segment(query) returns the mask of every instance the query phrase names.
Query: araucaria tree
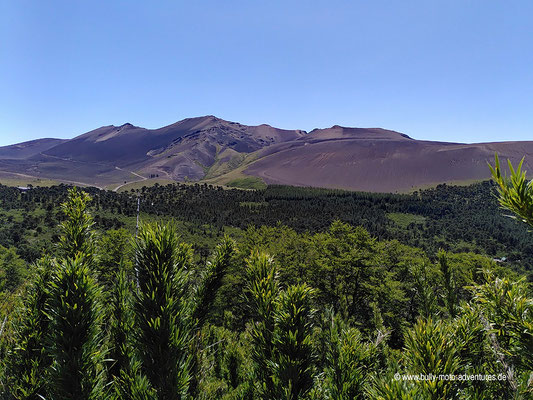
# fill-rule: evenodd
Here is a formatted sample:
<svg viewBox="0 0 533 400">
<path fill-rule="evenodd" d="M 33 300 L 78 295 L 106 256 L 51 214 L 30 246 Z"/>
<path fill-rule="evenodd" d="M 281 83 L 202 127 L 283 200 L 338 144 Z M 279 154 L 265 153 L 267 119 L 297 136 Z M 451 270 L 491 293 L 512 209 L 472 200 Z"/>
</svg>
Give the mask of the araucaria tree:
<svg viewBox="0 0 533 400">
<path fill-rule="evenodd" d="M 141 227 L 135 250 L 135 265 L 138 282 L 138 290 L 135 295 L 134 305 L 135 321 L 137 328 L 135 342 L 141 364 L 141 371 L 147 378 L 160 400 L 185 398 L 190 378 L 189 369 L 191 360 L 188 350 L 191 328 L 191 305 L 186 296 L 186 286 L 188 270 L 190 266 L 192 253 L 190 247 L 179 243 L 175 229 L 170 225 L 155 224 Z"/>
<path fill-rule="evenodd" d="M 261 399 L 281 399 L 296 400 L 304 397 L 312 387 L 314 372 L 314 359 L 312 341 L 312 333 L 314 310 L 312 306 L 312 298 L 316 291 L 306 284 L 292 285 L 285 290 L 280 290 L 275 266 L 272 259 L 264 253 L 254 253 L 248 260 L 248 273 L 249 283 L 247 294 L 249 304 L 255 317 L 250 334 L 252 339 L 252 358 L 255 366 L 256 388 Z"/>
<path fill-rule="evenodd" d="M 52 267 L 52 259 L 44 258 L 35 264 L 36 274 L 29 287 L 23 306 L 20 311 L 19 322 L 15 331 L 15 345 L 7 361 L 7 365 L 11 378 L 8 383 L 11 387 L 11 394 L 16 399 L 39 399 L 47 394 L 48 372 L 51 360 L 45 344 L 49 323 L 49 319 L 45 311 L 48 300 L 47 284 L 48 284 Z"/>
<path fill-rule="evenodd" d="M 99 399 L 104 397 L 104 350 L 100 326 L 103 314 L 100 298 L 101 292 L 92 272 L 94 253 L 92 237 L 92 219 L 87 211 L 88 202 L 92 199 L 85 193 L 72 189 L 69 194 L 69 200 L 62 206 L 67 218 L 61 227 L 63 234 L 60 240 L 61 259 L 55 260 L 48 291 L 48 304 L 46 310 L 50 323 L 48 335 L 48 350 L 53 361 L 51 368 L 49 389 L 51 399 Z"/>
</svg>

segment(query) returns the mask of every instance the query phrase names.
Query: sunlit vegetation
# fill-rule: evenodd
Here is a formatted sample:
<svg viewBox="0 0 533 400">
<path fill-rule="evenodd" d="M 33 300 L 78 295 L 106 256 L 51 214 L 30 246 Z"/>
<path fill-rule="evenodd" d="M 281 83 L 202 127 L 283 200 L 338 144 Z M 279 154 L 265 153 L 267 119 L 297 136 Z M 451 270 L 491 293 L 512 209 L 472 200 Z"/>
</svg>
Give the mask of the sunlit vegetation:
<svg viewBox="0 0 533 400">
<path fill-rule="evenodd" d="M 226 184 L 228 187 L 232 187 L 244 189 L 266 189 L 266 184 L 259 178 L 250 176 L 250 177 L 239 178 L 230 181 Z"/>
<path fill-rule="evenodd" d="M 173 185 L 120 194 L 89 189 L 82 191 L 61 186 L 24 191 L 1 186 L 3 228 L 0 255 L 0 398 L 35 399 L 525 399 L 533 396 L 533 300 L 530 286 L 519 270 L 528 270 L 523 244 L 532 239 L 518 221 L 482 213 L 498 209 L 498 198 L 491 198 L 493 186 L 487 183 L 465 188 L 441 187 L 409 196 L 356 194 L 350 192 L 274 187 L 259 191 L 235 191 L 195 185 Z M 532 194 L 519 169 L 504 179 L 497 163 L 493 173 L 500 192 L 499 203 L 530 225 Z M 509 237 L 515 236 L 516 261 L 492 260 L 504 247 L 497 242 L 499 225 L 487 227 L 496 220 Z M 415 374 L 440 376 L 491 375 L 495 379 L 408 379 Z M 465 252 L 453 245 L 436 247 L 452 238 L 470 245 L 477 252 Z M 135 237 L 135 207 L 138 194 L 142 199 L 141 224 Z M 477 228 L 489 237 L 495 252 L 473 230 Z M 454 221 L 472 211 L 467 222 Z M 36 243 L 48 243 L 38 250 Z"/>
</svg>

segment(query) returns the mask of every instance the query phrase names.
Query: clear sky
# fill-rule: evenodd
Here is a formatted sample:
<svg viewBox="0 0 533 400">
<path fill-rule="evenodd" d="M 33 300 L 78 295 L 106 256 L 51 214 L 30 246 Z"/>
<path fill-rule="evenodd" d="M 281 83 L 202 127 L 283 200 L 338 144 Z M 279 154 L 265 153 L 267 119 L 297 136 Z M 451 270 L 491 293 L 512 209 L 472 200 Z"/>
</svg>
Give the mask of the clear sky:
<svg viewBox="0 0 533 400">
<path fill-rule="evenodd" d="M 108 1 L 0 0 L 0 146 L 40 137 L 70 138 L 103 125 L 131 123 L 149 128 L 161 127 L 187 117 L 211 114 L 246 124 L 266 123 L 281 128 L 309 130 L 336 124 L 361 127 L 381 127 L 400 131 L 418 139 L 469 142 L 505 140 L 533 140 L 533 1 L 462 0 L 254 1 Z"/>
</svg>

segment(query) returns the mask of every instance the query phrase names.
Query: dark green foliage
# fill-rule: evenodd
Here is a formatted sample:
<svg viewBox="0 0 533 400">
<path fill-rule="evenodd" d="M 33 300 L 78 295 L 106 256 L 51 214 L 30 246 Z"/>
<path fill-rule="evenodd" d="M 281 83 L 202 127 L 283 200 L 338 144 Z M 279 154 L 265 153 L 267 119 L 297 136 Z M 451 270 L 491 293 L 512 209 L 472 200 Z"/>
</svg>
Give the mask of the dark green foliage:
<svg viewBox="0 0 533 400">
<path fill-rule="evenodd" d="M 92 198 L 85 192 L 79 191 L 75 188 L 69 190 L 69 194 L 68 201 L 62 204 L 62 209 L 67 218 L 60 226 L 62 234 L 58 244 L 61 257 L 69 258 L 73 258 L 79 254 L 83 255 L 83 257 L 92 258 L 94 255 L 94 240 L 92 228 L 93 224 L 93 220 L 91 216 L 87 211 L 88 204 Z"/>
<path fill-rule="evenodd" d="M 447 255 L 445 251 L 441 250 L 437 255 L 439 266 L 443 281 L 445 303 L 448 313 L 451 318 L 454 318 L 456 314 L 457 300 L 457 289 L 454 274 L 448 261 Z"/>
<path fill-rule="evenodd" d="M 69 198 L 61 206 L 67 218 L 61 225 L 62 234 L 59 241 L 59 248 L 62 258 L 53 263 L 50 283 L 47 290 L 48 301 L 46 311 L 49 317 L 48 350 L 53 361 L 50 374 L 50 397 L 54 399 L 95 399 L 102 398 L 104 394 L 104 370 L 103 363 L 105 352 L 101 329 L 102 318 L 104 314 L 101 302 L 101 290 L 93 276 L 92 272 L 94 253 L 93 233 L 91 229 L 93 224 L 92 218 L 87 211 L 88 202 L 92 199 L 86 192 L 78 192 L 75 188 L 69 191 Z"/>
<path fill-rule="evenodd" d="M 106 231 L 99 240 L 97 250 L 97 261 L 96 266 L 98 271 L 98 275 L 100 283 L 109 289 L 115 284 L 117 278 L 122 272 L 131 273 L 133 268 L 131 261 L 131 256 L 132 250 L 130 233 L 124 229 Z"/>
<path fill-rule="evenodd" d="M 115 390 L 116 394 L 114 398 L 128 400 L 157 400 L 158 398 L 155 390 L 151 386 L 146 376 L 142 374 L 141 370 L 140 363 L 134 361 L 129 368 L 120 370 L 120 376 L 115 378 Z"/>
<path fill-rule="evenodd" d="M 34 398 L 45 395 L 53 399 L 93 399 L 102 398 L 104 391 L 103 368 L 104 349 L 102 348 L 101 321 L 103 315 L 100 301 L 101 291 L 93 277 L 90 269 L 93 256 L 92 234 L 91 230 L 92 220 L 86 209 L 89 196 L 74 189 L 69 192 L 69 198 L 62 206 L 67 218 L 61 226 L 62 234 L 59 244 L 60 252 L 63 257 L 58 260 L 44 259 L 36 280 L 29 290 L 28 302 L 22 314 L 21 322 L 17 331 L 14 350 L 10 359 L 13 368 L 10 372 L 13 380 L 13 396 L 20 398 Z"/>
<path fill-rule="evenodd" d="M 206 324 L 199 333 L 200 350 L 198 354 L 199 361 L 197 370 L 198 388 L 194 398 L 207 400 L 212 398 L 233 399 L 251 399 L 253 395 L 253 388 L 250 379 L 252 365 L 249 360 L 250 348 L 249 338 L 246 332 L 240 333 L 234 332 L 222 327 Z"/>
<path fill-rule="evenodd" d="M 44 398 L 185 399 L 469 399 L 530 398 L 533 394 L 533 330 L 531 288 L 508 268 L 511 262 L 495 262 L 480 254 L 453 252 L 461 248 L 506 256 L 506 247 L 515 248 L 515 260 L 523 256 L 524 235 L 510 236 L 512 221 L 490 214 L 498 208 L 487 183 L 466 188 L 439 187 L 409 196 L 360 194 L 338 191 L 274 187 L 259 191 L 224 191 L 204 185 L 174 185 L 141 190 L 146 220 L 170 213 L 190 222 L 177 228 L 162 223 L 142 226 L 132 252 L 128 250 L 130 241 L 126 230 L 105 232 L 95 243 L 92 229 L 108 227 L 103 216 L 111 211 L 127 222 L 136 196 L 89 190 L 94 200 L 76 190 L 68 192 L 65 187 L 33 189 L 23 194 L 0 187 L 2 207 L 10 213 L 0 231 L 0 242 L 12 240 L 18 228 L 26 238 L 32 224 L 51 228 L 35 234 L 57 232 L 56 246 L 46 248 L 57 256 L 44 258 L 38 271 L 27 284 L 23 272 L 0 296 L 0 310 L 9 322 L 0 328 L 0 368 L 0 398 Z M 410 375 L 491 374 L 507 378 L 494 381 L 414 378 Z M 179 243 L 176 231 L 190 226 L 194 246 Z M 65 217 L 58 216 L 52 200 L 65 197 Z M 95 225 L 87 212 L 89 203 L 101 214 Z M 207 265 L 209 250 L 217 237 L 223 239 Z M 503 182 L 510 191 L 529 186 L 511 181 Z M 24 258 L 29 254 L 24 245 L 17 250 Z M 24 308 L 16 306 L 18 297 L 24 297 Z M 529 208 L 524 196 L 518 198 L 522 207 Z M 264 225 L 240 231 L 250 223 Z M 223 237 L 222 227 L 236 238 Z M 497 222 L 487 236 L 488 224 Z M 364 224 L 356 228 L 345 221 Z M 61 231 L 53 231 L 59 220 Z"/>
<path fill-rule="evenodd" d="M 207 263 L 207 268 L 200 280 L 201 284 L 196 291 L 195 295 L 195 299 L 193 303 L 192 321 L 203 322 L 215 298 L 217 292 L 222 284 L 222 280 L 229 267 L 236 250 L 234 241 L 228 236 L 224 236 L 222 241 L 216 248 L 212 260 Z"/>
<path fill-rule="evenodd" d="M 365 397 L 365 393 L 371 377 L 368 371 L 375 368 L 377 359 L 376 354 L 380 350 L 378 347 L 386 337 L 380 334 L 375 343 L 364 342 L 361 333 L 356 329 L 348 326 L 340 317 L 328 312 L 324 321 L 323 332 L 317 339 L 322 341 L 324 370 L 324 387 L 328 399 L 339 400 L 361 399 Z"/>
<path fill-rule="evenodd" d="M 253 253 L 247 261 L 248 285 L 246 297 L 255 320 L 250 330 L 251 344 L 251 358 L 254 364 L 255 385 L 260 398 L 268 399 L 275 398 L 298 399 L 304 396 L 312 387 L 314 371 L 314 361 L 312 341 L 312 332 L 314 313 L 311 300 L 316 291 L 305 284 L 289 286 L 286 290 L 280 292 L 275 265 L 270 257 L 264 253 Z"/>
<path fill-rule="evenodd" d="M 190 246 L 179 245 L 175 230 L 171 225 L 157 225 L 141 226 L 135 248 L 135 265 L 139 288 L 135 295 L 134 310 L 137 329 L 135 345 L 141 362 L 141 373 L 145 375 L 157 394 L 158 399 L 176 399 L 185 397 L 190 377 L 189 372 L 190 357 L 187 352 L 191 326 L 190 313 L 190 306 L 185 296 L 187 270 L 190 266 L 191 256 Z"/>
<path fill-rule="evenodd" d="M 491 324 L 491 332 L 495 333 L 501 345 L 507 349 L 506 355 L 509 362 L 533 372 L 533 303 L 528 285 L 522 280 L 515 283 L 507 278 L 498 278 L 487 272 L 485 279 L 486 283 L 473 287 L 474 301 L 483 306 L 484 316 Z"/>
<path fill-rule="evenodd" d="M 315 311 L 312 307 L 312 297 L 316 291 L 305 284 L 290 286 L 280 294 L 275 317 L 275 328 L 273 338 L 274 350 L 274 358 L 270 365 L 273 374 L 272 378 L 278 398 L 283 398 L 289 400 L 296 400 L 304 397 L 312 387 L 314 372 L 314 361 L 312 341 L 311 336 Z"/>
<path fill-rule="evenodd" d="M 26 263 L 17 255 L 15 248 L 10 248 L 8 249 L 0 245 L 0 292 L 5 291 L 13 292 L 20 286 L 25 279 L 27 275 Z"/>
<path fill-rule="evenodd" d="M 414 283 L 413 288 L 415 292 L 415 300 L 418 304 L 420 315 L 425 318 L 428 318 L 432 316 L 437 315 L 438 311 L 437 295 L 434 290 L 437 286 L 437 280 L 435 276 L 432 276 L 432 271 L 425 262 L 421 264 L 415 264 L 411 266 L 411 273 L 414 278 Z"/>
<path fill-rule="evenodd" d="M 396 239 L 405 244 L 418 247 L 433 255 L 441 248 L 453 252 L 476 252 L 498 257 L 506 256 L 509 264 L 520 260 L 526 265 L 533 263 L 533 247 L 526 228 L 501 215 L 497 199 L 494 195 L 494 183 L 485 182 L 465 187 L 442 185 L 408 195 L 360 193 L 335 190 L 271 186 L 263 190 L 224 190 L 212 186 L 199 184 L 191 185 L 177 184 L 144 188 L 137 193 L 118 193 L 90 188 L 83 189 L 93 197 L 95 227 L 104 230 L 120 228 L 128 224 L 131 230 L 134 226 L 137 194 L 141 195 L 141 211 L 153 217 L 171 216 L 188 224 L 181 234 L 196 244 L 203 258 L 210 252 L 205 249 L 206 244 L 216 242 L 213 237 L 221 237 L 223 228 L 228 226 L 245 229 L 250 225 L 261 226 L 275 226 L 279 221 L 299 232 L 309 231 L 313 233 L 327 229 L 335 219 L 357 226 L 362 226 L 373 236 L 381 240 Z M 42 248 L 52 249 L 49 237 L 42 238 L 36 229 L 46 232 L 53 231 L 62 218 L 56 207 L 68 196 L 68 187 L 64 185 L 47 188 L 36 188 L 23 192 L 17 189 L 0 185 L 0 207 L 7 213 L 23 213 L 21 218 L 9 216 L 0 228 L 0 244 L 7 248 L 16 245 L 21 258 L 31 261 L 39 257 Z M 412 217 L 406 227 L 396 224 L 393 215 L 404 215 Z"/>
<path fill-rule="evenodd" d="M 110 345 L 108 357 L 112 362 L 109 368 L 109 377 L 112 379 L 118 379 L 121 375 L 121 371 L 128 371 L 133 361 L 133 347 L 132 338 L 134 330 L 134 322 L 132 310 L 132 294 L 134 290 L 134 285 L 124 270 L 117 273 L 115 288 L 112 289 L 110 299 L 110 306 L 111 316 L 109 341 Z"/>
<path fill-rule="evenodd" d="M 44 311 L 49 297 L 46 289 L 48 285 L 53 264 L 51 259 L 45 257 L 35 265 L 36 272 L 33 280 L 30 284 L 27 292 L 23 307 L 15 323 L 14 347 L 7 361 L 10 378 L 11 394 L 16 399 L 40 399 L 39 395 L 47 397 L 48 369 L 51 361 L 46 344 L 46 336 L 48 332 L 49 320 Z"/>
<path fill-rule="evenodd" d="M 49 383 L 52 399 L 101 399 L 103 395 L 104 377 L 103 363 L 105 350 L 102 346 L 102 338 L 100 326 L 103 315 L 103 310 L 99 300 L 101 295 L 100 290 L 91 274 L 85 257 L 77 256 L 56 263 L 52 275 L 52 279 L 48 292 L 49 301 L 47 311 L 50 319 L 48 348 L 53 361 Z"/>
<path fill-rule="evenodd" d="M 279 286 L 276 269 L 272 259 L 264 253 L 253 253 L 247 261 L 248 281 L 248 287 L 246 296 L 247 302 L 254 317 L 254 322 L 250 331 L 252 346 L 251 360 L 253 361 L 257 388 L 262 398 L 275 398 L 275 387 L 271 377 L 272 362 L 274 354 L 274 340 L 275 318 L 277 298 L 279 293 Z"/>
<path fill-rule="evenodd" d="M 195 291 L 193 300 L 191 306 L 191 318 L 197 329 L 200 328 L 203 324 L 219 289 L 222 284 L 222 280 L 229 267 L 235 252 L 235 243 L 228 236 L 224 236 L 223 241 L 216 248 L 212 260 L 207 262 L 207 267 L 200 278 L 200 284 Z M 198 369 L 200 361 L 197 356 L 191 360 L 191 376 L 189 392 L 192 396 L 197 395 L 198 377 Z M 198 331 L 191 343 L 193 350 L 193 354 L 198 355 L 200 347 Z"/>
</svg>

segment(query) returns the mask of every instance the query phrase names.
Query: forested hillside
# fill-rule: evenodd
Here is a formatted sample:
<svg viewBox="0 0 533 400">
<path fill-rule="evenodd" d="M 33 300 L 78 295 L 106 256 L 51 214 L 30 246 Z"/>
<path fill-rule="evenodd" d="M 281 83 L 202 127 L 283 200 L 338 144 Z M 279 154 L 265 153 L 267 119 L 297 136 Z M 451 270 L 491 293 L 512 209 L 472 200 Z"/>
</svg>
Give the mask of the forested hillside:
<svg viewBox="0 0 533 400">
<path fill-rule="evenodd" d="M 91 204 L 97 228 L 101 230 L 124 228 L 134 231 L 138 195 L 140 200 L 141 218 L 148 221 L 172 218 L 177 220 L 183 239 L 194 242 L 197 250 L 205 257 L 225 231 L 239 238 L 248 227 L 273 226 L 283 225 L 301 233 L 305 232 L 314 233 L 327 230 L 333 221 L 339 220 L 353 226 L 362 226 L 374 237 L 381 240 L 397 239 L 402 243 L 420 248 L 432 257 L 440 248 L 454 252 L 473 252 L 506 259 L 507 263 L 526 270 L 533 264 L 533 243 L 525 225 L 517 223 L 503 212 L 497 202 L 495 185 L 489 181 L 469 186 L 456 186 L 440 185 L 432 189 L 422 190 L 409 195 L 379 194 L 281 186 L 270 186 L 263 190 L 225 190 L 213 186 L 176 184 L 143 188 L 137 192 L 118 193 L 90 188 L 83 189 L 93 197 Z M 0 185 L 0 215 L 4 222 L 0 227 L 0 246 L 16 247 L 20 256 L 30 262 L 40 257 L 43 248 L 51 249 L 58 236 L 57 225 L 64 217 L 58 205 L 66 199 L 69 186 L 37 187 L 25 191 Z"/>
<path fill-rule="evenodd" d="M 533 306 L 531 290 L 519 271 L 529 269 L 527 261 L 530 237 L 523 223 L 501 215 L 500 203 L 528 223 L 527 200 L 533 197 L 523 179 L 515 192 L 511 182 L 497 179 L 499 194 L 490 182 L 462 188 L 442 186 L 408 195 L 382 195 L 272 186 L 260 191 L 225 190 L 205 185 L 172 185 L 119 194 L 89 188 L 82 191 L 62 186 L 24 190 L 1 186 L 0 269 L 0 395 L 7 399 L 429 399 L 486 399 L 531 398 L 533 391 Z M 141 225 L 135 238 L 135 225 L 138 196 L 141 204 Z M 508 257 L 504 262 L 492 260 L 493 256 Z"/>
</svg>

